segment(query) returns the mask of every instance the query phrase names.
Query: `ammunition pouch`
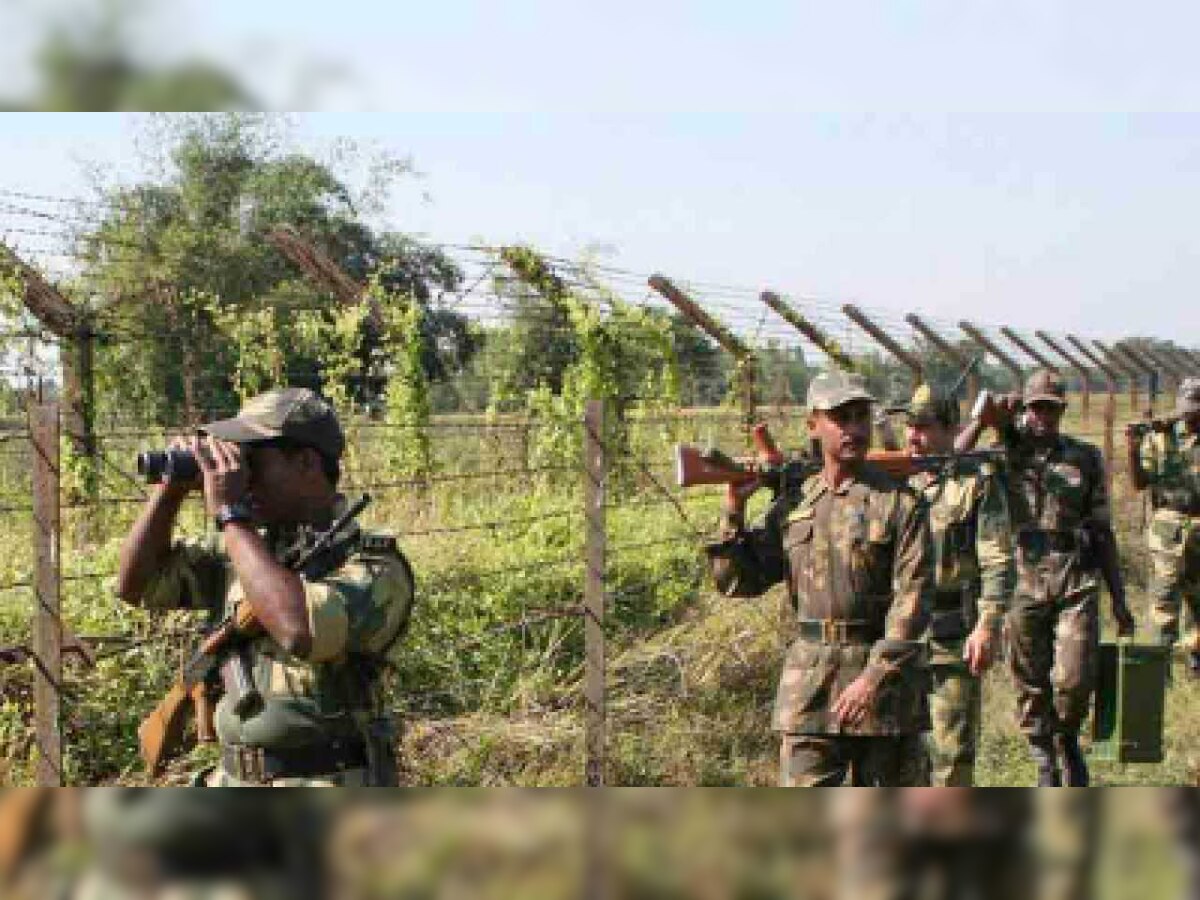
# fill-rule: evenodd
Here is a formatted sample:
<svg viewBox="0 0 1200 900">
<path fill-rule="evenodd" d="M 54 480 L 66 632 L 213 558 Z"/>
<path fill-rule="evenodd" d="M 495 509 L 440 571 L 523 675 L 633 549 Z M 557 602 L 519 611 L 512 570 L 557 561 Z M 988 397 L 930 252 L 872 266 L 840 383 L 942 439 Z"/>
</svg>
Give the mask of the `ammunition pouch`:
<svg viewBox="0 0 1200 900">
<path fill-rule="evenodd" d="M 254 784 L 266 784 L 281 778 L 315 778 L 332 777 L 342 772 L 366 767 L 368 761 L 366 748 L 356 740 L 301 748 L 288 748 L 268 749 L 253 745 L 229 744 L 222 747 L 222 767 L 227 774 L 239 781 Z"/>
</svg>

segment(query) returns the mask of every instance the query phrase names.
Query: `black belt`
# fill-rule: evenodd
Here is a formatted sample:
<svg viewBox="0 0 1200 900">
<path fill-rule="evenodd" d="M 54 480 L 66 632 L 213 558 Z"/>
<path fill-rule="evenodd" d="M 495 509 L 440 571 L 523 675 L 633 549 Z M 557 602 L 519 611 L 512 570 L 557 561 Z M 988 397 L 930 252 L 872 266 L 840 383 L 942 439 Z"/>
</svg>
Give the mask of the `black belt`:
<svg viewBox="0 0 1200 900">
<path fill-rule="evenodd" d="M 799 623 L 799 636 L 809 641 L 826 644 L 866 644 L 875 642 L 881 635 L 880 630 L 865 620 L 801 619 Z"/>
<path fill-rule="evenodd" d="M 222 766 L 225 772 L 240 781 L 263 784 L 282 778 L 311 778 L 331 775 L 348 770 L 364 768 L 367 764 L 366 750 L 361 742 L 335 743 L 288 749 L 282 748 L 269 750 L 253 745 L 229 744 L 222 747 Z"/>
<path fill-rule="evenodd" d="M 939 590 L 934 592 L 932 604 L 932 610 L 935 612 L 950 611 L 961 611 L 964 606 L 964 589 L 959 589 L 951 590 Z"/>
<path fill-rule="evenodd" d="M 970 630 L 968 620 L 962 609 L 954 610 L 935 610 L 930 614 L 929 629 L 930 636 L 935 640 L 954 640 L 966 636 Z"/>
<path fill-rule="evenodd" d="M 1027 552 L 1040 553 L 1054 552 L 1061 553 L 1073 553 L 1079 549 L 1079 542 L 1075 533 L 1063 531 L 1051 531 L 1036 529 L 1025 529 L 1018 532 L 1017 539 L 1018 546 Z"/>
<path fill-rule="evenodd" d="M 1167 509 L 1188 516 L 1200 515 L 1200 498 L 1195 498 L 1191 491 L 1165 490 L 1152 491 L 1152 502 L 1155 509 Z"/>
</svg>

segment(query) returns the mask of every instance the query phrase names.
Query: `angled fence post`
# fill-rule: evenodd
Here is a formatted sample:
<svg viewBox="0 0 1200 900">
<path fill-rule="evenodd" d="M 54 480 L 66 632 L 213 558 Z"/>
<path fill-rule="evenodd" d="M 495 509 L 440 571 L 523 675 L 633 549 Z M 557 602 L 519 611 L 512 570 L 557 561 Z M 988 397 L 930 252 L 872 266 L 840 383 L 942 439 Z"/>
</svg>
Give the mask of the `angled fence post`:
<svg viewBox="0 0 1200 900">
<path fill-rule="evenodd" d="M 1127 359 L 1116 353 L 1101 341 L 1093 339 L 1092 344 L 1112 366 L 1125 373 L 1128 380 L 1130 403 L 1130 414 L 1136 417 L 1139 404 L 1139 397 L 1138 380 L 1141 374 L 1138 368 L 1132 365 Z"/>
<path fill-rule="evenodd" d="M 907 314 L 905 319 L 914 330 L 928 341 L 959 368 L 966 371 L 973 361 L 956 346 L 952 344 L 915 314 Z M 979 376 L 977 367 L 971 367 L 967 379 L 967 407 L 972 408 L 980 390 Z"/>
<path fill-rule="evenodd" d="M 1103 360 L 1079 338 L 1072 334 L 1067 334 L 1067 341 L 1082 355 L 1106 376 L 1107 398 L 1104 415 L 1104 452 L 1106 464 L 1106 473 L 1110 497 L 1111 496 L 1112 478 L 1115 462 L 1113 458 L 1114 436 L 1116 409 L 1116 393 L 1118 386 L 1118 371 Z"/>
<path fill-rule="evenodd" d="M 760 300 L 779 315 L 822 351 L 837 366 L 846 371 L 856 371 L 857 367 L 853 359 L 846 354 L 837 342 L 773 291 L 765 290 L 760 293 Z"/>
<path fill-rule="evenodd" d="M 752 429 L 757 420 L 757 362 L 752 349 L 714 318 L 669 279 L 661 274 L 654 274 L 648 280 L 649 286 L 666 299 L 697 327 L 707 334 L 735 359 L 739 401 L 742 411 L 745 434 L 748 440 Z"/>
<path fill-rule="evenodd" d="M 1065 360 L 1073 368 L 1080 379 L 1082 399 L 1081 410 L 1081 419 L 1084 424 L 1088 422 L 1090 415 L 1090 376 L 1088 371 L 1077 358 L 1066 350 L 1046 332 L 1038 329 L 1034 334 L 1053 351 Z"/>
<path fill-rule="evenodd" d="M 964 320 L 959 322 L 959 327 L 977 344 L 985 351 L 990 354 L 1014 376 L 1019 391 L 1023 383 L 1024 375 L 1022 367 L 1010 356 L 1002 350 L 985 334 L 977 327 L 968 321 Z"/>
</svg>

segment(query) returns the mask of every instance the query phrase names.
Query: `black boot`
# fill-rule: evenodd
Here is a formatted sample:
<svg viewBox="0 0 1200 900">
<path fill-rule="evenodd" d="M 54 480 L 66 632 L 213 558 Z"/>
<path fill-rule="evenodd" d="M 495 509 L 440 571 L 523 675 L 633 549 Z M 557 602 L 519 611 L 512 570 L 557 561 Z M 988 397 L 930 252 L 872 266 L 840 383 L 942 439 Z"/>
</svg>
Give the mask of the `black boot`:
<svg viewBox="0 0 1200 900">
<path fill-rule="evenodd" d="M 1038 787 L 1061 787 L 1061 779 L 1057 756 L 1052 738 L 1040 736 L 1031 736 L 1029 740 L 1032 756 L 1038 770 Z"/>
<path fill-rule="evenodd" d="M 1055 742 L 1057 749 L 1063 761 L 1067 787 L 1088 787 L 1091 780 L 1085 758 L 1079 743 L 1078 734 L 1064 733 L 1056 736 Z"/>
</svg>

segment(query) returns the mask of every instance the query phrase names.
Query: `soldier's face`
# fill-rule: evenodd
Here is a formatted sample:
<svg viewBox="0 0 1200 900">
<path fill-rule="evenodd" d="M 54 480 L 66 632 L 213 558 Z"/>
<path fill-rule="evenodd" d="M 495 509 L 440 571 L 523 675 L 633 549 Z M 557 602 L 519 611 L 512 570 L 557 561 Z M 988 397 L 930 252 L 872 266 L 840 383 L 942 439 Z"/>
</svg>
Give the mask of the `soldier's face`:
<svg viewBox="0 0 1200 900">
<path fill-rule="evenodd" d="M 909 452 L 918 455 L 928 455 L 945 454 L 952 449 L 954 435 L 952 429 L 941 423 L 920 422 L 908 424 L 906 431 L 906 441 Z"/>
<path fill-rule="evenodd" d="M 299 521 L 304 511 L 304 502 L 309 493 L 308 486 L 311 476 L 308 452 L 286 451 L 277 447 L 251 447 L 248 457 L 250 469 L 249 488 L 251 507 L 256 519 L 265 524 L 291 524 Z"/>
<path fill-rule="evenodd" d="M 809 433 L 820 441 L 824 455 L 844 461 L 861 460 L 870 448 L 871 438 L 871 404 L 865 401 L 853 401 L 831 410 L 815 412 L 809 421 Z"/>
<path fill-rule="evenodd" d="M 1048 401 L 1037 401 L 1030 404 L 1027 408 L 1027 414 L 1026 423 L 1030 433 L 1037 437 L 1053 437 L 1058 435 L 1062 417 L 1065 411 L 1065 404 L 1060 404 Z"/>
</svg>

